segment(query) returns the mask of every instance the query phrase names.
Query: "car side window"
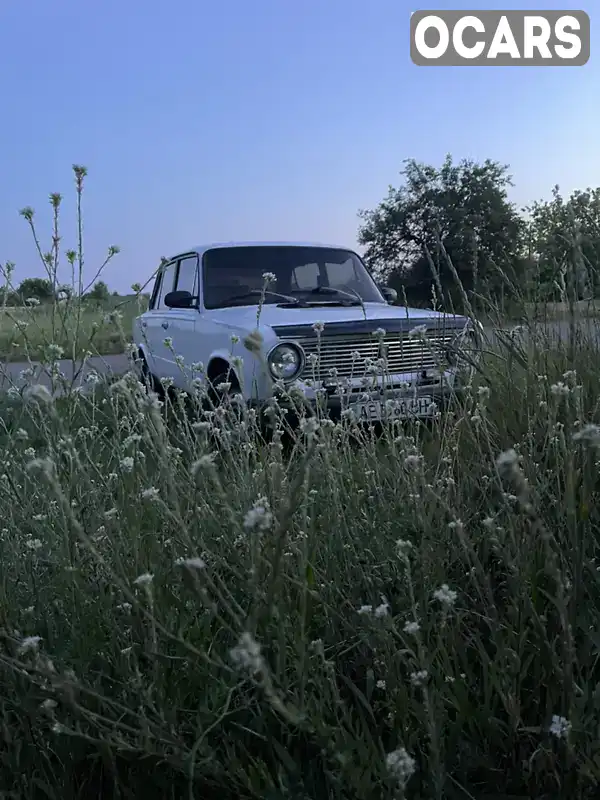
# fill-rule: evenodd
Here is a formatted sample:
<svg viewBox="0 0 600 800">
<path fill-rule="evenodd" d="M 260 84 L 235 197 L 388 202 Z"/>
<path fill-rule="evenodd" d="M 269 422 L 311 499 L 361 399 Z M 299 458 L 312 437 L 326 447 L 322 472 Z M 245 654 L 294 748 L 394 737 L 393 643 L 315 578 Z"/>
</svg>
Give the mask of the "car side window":
<svg viewBox="0 0 600 800">
<path fill-rule="evenodd" d="M 175 289 L 179 291 L 188 291 L 194 297 L 198 297 L 198 257 L 195 255 L 185 257 L 180 260 L 178 273 L 177 273 Z"/>
<path fill-rule="evenodd" d="M 155 310 L 166 310 L 169 308 L 164 305 L 164 297 L 173 290 L 177 264 L 179 263 L 177 261 L 167 264 L 163 269 L 161 285 L 159 293 L 156 299 Z"/>
</svg>

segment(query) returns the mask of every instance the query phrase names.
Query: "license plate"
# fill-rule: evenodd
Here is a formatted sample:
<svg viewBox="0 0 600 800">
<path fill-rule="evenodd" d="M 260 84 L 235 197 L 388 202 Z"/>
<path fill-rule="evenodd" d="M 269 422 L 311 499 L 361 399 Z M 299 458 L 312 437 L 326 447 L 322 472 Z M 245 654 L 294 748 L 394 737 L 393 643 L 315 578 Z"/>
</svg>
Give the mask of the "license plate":
<svg viewBox="0 0 600 800">
<path fill-rule="evenodd" d="M 434 415 L 436 408 L 431 397 L 417 397 L 388 401 L 377 399 L 357 403 L 352 406 L 357 418 L 362 421 L 376 421 L 394 419 L 406 419 L 414 417 L 430 417 Z"/>
</svg>

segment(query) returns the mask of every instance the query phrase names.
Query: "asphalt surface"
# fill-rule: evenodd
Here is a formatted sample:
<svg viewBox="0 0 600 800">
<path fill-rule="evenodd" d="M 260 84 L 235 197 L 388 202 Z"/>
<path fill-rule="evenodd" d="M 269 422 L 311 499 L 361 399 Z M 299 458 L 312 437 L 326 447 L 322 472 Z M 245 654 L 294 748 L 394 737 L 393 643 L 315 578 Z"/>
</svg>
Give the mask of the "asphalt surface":
<svg viewBox="0 0 600 800">
<path fill-rule="evenodd" d="M 81 364 L 68 360 L 60 360 L 60 369 L 67 381 L 75 386 L 87 387 L 93 385 L 85 379 L 93 372 L 101 376 L 109 377 L 122 374 L 129 369 L 130 362 L 125 354 L 96 356 L 89 359 L 82 370 Z M 21 374 L 32 367 L 28 363 L 12 362 L 3 362 L 0 357 L 0 392 L 6 391 L 12 386 L 21 387 L 27 383 L 36 382 L 51 387 L 51 378 L 38 363 L 33 362 L 34 377 Z M 571 328 L 569 321 L 555 321 L 536 326 L 536 333 L 552 341 L 566 341 L 570 338 Z M 600 319 L 586 318 L 577 321 L 577 334 L 600 346 Z M 486 334 L 492 341 L 497 335 L 493 329 L 487 329 Z M 532 335 L 526 331 L 519 335 Z"/>
</svg>

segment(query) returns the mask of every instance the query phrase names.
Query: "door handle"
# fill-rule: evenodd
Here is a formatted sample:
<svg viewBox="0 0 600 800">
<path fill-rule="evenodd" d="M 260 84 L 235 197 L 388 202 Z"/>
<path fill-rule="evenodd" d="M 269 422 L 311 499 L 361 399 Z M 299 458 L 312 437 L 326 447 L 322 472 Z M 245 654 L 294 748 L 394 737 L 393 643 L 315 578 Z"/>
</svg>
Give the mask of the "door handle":
<svg viewBox="0 0 600 800">
<path fill-rule="evenodd" d="M 167 329 L 169 327 L 169 323 L 167 321 L 163 321 L 161 324 L 163 329 Z"/>
</svg>

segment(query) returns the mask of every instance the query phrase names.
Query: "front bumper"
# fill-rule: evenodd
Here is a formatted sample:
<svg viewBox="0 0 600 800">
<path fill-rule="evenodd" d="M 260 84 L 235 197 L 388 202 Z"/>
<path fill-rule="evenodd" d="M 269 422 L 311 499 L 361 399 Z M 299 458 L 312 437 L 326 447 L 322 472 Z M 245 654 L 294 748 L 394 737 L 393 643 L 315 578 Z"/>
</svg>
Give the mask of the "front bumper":
<svg viewBox="0 0 600 800">
<path fill-rule="evenodd" d="M 276 394 L 279 405 L 287 408 L 287 420 L 293 424 L 304 406 L 304 413 L 321 415 L 336 421 L 346 417 L 357 422 L 370 423 L 417 419 L 432 419 L 447 410 L 464 393 L 464 384 L 456 373 L 448 373 L 435 380 L 412 376 L 404 376 L 407 380 L 396 381 L 390 385 L 381 384 L 368 386 L 324 387 L 317 389 L 298 387 L 296 392 Z M 289 395 L 295 395 L 292 402 Z"/>
</svg>

